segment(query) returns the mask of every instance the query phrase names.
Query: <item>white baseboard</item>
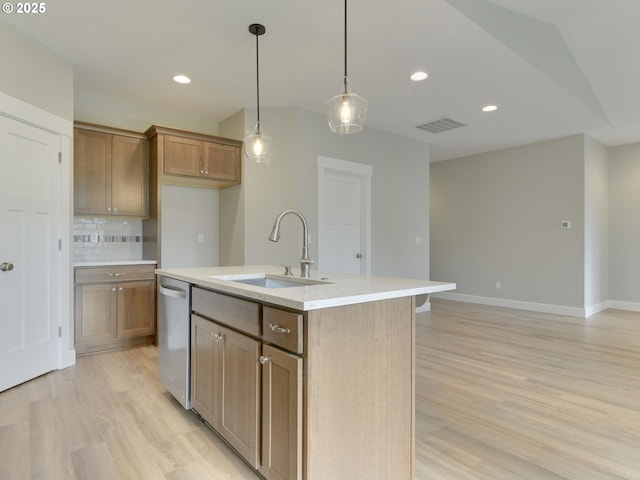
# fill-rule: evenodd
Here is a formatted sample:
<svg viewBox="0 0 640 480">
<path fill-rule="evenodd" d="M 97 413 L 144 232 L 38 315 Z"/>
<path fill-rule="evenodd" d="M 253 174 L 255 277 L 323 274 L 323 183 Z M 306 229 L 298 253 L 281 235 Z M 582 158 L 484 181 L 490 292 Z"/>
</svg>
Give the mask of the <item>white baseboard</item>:
<svg viewBox="0 0 640 480">
<path fill-rule="evenodd" d="M 585 309 L 577 307 L 571 307 L 513 300 L 462 294 L 454 293 L 436 293 L 431 296 L 435 298 L 440 298 L 469 303 L 474 303 L 486 305 L 510 308 L 562 315 L 585 318 Z"/>
<path fill-rule="evenodd" d="M 585 318 L 601 312 L 611 307 L 608 307 L 608 301 L 605 301 L 585 308 Z"/>
<path fill-rule="evenodd" d="M 640 303 L 634 302 L 617 301 L 613 300 L 609 300 L 606 302 L 606 308 L 625 310 L 629 311 L 640 312 Z"/>
<path fill-rule="evenodd" d="M 58 370 L 64 369 L 70 366 L 75 365 L 76 361 L 76 352 L 74 348 L 70 350 L 66 350 L 61 352 L 59 360 Z"/>
<path fill-rule="evenodd" d="M 496 298 L 446 292 L 431 294 L 432 298 L 440 298 L 463 302 L 533 311 L 584 318 L 587 318 L 608 309 L 616 309 L 636 312 L 640 312 L 640 303 L 609 300 L 584 308 L 563 306 Z"/>
</svg>

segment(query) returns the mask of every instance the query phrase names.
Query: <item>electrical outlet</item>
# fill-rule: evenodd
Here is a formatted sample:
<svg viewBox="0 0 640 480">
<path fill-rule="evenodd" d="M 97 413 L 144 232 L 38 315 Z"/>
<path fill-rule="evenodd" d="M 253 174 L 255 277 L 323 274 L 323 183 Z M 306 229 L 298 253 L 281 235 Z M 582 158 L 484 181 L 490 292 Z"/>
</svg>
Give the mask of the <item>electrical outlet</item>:
<svg viewBox="0 0 640 480">
<path fill-rule="evenodd" d="M 199 233 L 197 236 L 197 239 L 198 243 L 204 243 L 205 239 L 204 240 L 204 235 L 203 233 Z"/>
<path fill-rule="evenodd" d="M 502 289 L 501 288 L 501 282 L 496 282 L 495 284 L 495 288 L 498 290 Z"/>
</svg>

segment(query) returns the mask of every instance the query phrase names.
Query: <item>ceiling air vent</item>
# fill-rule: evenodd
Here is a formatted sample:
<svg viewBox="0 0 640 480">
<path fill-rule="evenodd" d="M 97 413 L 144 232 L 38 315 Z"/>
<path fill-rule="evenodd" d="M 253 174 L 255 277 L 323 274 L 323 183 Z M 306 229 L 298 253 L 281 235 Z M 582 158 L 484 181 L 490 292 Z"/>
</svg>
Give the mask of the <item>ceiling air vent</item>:
<svg viewBox="0 0 640 480">
<path fill-rule="evenodd" d="M 435 134 L 440 133 L 461 127 L 466 126 L 465 124 L 459 122 L 449 118 L 445 117 L 415 127 Z"/>
</svg>

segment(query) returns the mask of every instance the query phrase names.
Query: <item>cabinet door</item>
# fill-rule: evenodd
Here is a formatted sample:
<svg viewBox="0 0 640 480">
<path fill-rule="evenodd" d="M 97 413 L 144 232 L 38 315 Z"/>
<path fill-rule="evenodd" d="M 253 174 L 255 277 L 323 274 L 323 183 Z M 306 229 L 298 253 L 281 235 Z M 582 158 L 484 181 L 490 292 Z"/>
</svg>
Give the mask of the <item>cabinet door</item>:
<svg viewBox="0 0 640 480">
<path fill-rule="evenodd" d="M 240 181 L 240 148 L 226 145 L 208 142 L 204 142 L 204 154 L 205 176 L 211 178 L 222 180 Z"/>
<path fill-rule="evenodd" d="M 155 281 L 141 281 L 137 282 L 118 283 L 117 287 L 118 299 L 118 337 L 127 337 L 141 335 L 149 335 L 154 333 L 155 329 Z"/>
<path fill-rule="evenodd" d="M 113 214 L 118 215 L 142 217 L 147 216 L 147 187 L 149 179 L 148 174 L 148 142 L 144 139 L 113 135 L 112 150 L 112 181 L 111 186 L 112 198 L 111 205 Z"/>
<path fill-rule="evenodd" d="M 204 175 L 203 141 L 168 135 L 164 140 L 164 173 L 169 174 L 203 177 Z"/>
<path fill-rule="evenodd" d="M 110 214 L 111 202 L 111 173 L 112 135 L 104 133 L 78 129 L 74 129 L 74 214 L 94 214 L 101 215 Z"/>
<path fill-rule="evenodd" d="M 219 432 L 221 422 L 220 418 L 222 393 L 221 384 L 222 373 L 221 350 L 223 345 L 220 327 L 214 323 L 196 315 L 191 315 L 191 397 L 192 407 L 215 429 Z"/>
<path fill-rule="evenodd" d="M 263 345 L 262 386 L 262 460 L 261 473 L 267 480 L 302 480 L 302 359 L 267 345 Z"/>
<path fill-rule="evenodd" d="M 117 326 L 117 296 L 115 284 L 95 284 L 93 285 L 83 285 L 75 287 L 75 343 L 78 344 L 94 342 L 116 338 Z"/>
<path fill-rule="evenodd" d="M 221 326 L 220 330 L 224 338 L 221 362 L 223 370 L 222 379 L 222 406 L 221 423 L 219 432 L 256 470 L 259 466 L 259 416 L 260 366 L 259 362 L 260 350 L 260 343 L 256 340 Z"/>
</svg>

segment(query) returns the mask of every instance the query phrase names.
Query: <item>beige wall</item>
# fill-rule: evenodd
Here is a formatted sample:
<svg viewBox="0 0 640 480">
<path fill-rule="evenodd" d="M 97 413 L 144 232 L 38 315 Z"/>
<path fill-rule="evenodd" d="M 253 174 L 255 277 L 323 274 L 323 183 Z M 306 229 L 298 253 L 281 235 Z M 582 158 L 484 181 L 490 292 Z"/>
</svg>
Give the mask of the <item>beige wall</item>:
<svg viewBox="0 0 640 480">
<path fill-rule="evenodd" d="M 0 57 L 3 73 L 0 77 L 0 91 L 13 97 L 70 121 L 73 121 L 73 64 L 3 20 L 0 20 Z"/>
<path fill-rule="evenodd" d="M 280 263 L 295 264 L 299 257 L 301 240 L 299 222 L 293 217 L 284 220 L 281 240 L 277 243 L 268 242 L 267 237 L 277 214 L 288 207 L 300 210 L 308 220 L 311 236 L 310 255 L 317 259 L 317 234 L 318 186 L 317 157 L 322 156 L 371 165 L 373 169 L 372 186 L 372 273 L 417 278 L 428 278 L 429 267 L 428 246 L 429 216 L 428 204 L 429 176 L 429 145 L 368 128 L 358 135 L 342 136 L 331 134 L 323 114 L 295 108 L 261 108 L 261 119 L 265 132 L 273 139 L 273 157 L 271 166 L 267 168 L 254 164 L 243 164 L 243 192 L 234 200 L 237 207 L 243 209 L 244 221 L 244 245 L 244 259 L 246 263 Z M 235 116 L 220 125 L 221 134 L 238 136 L 239 125 Z M 256 112 L 247 110 L 244 124 L 245 131 L 254 127 Z M 221 213 L 220 219 L 227 218 L 225 224 L 220 226 L 220 232 L 238 230 L 229 217 Z M 416 246 L 415 237 L 422 236 L 422 243 Z M 221 253 L 220 260 L 225 265 L 226 259 Z"/>
<path fill-rule="evenodd" d="M 623 303 L 617 307 L 625 307 L 624 302 L 633 303 L 630 307 L 640 309 L 640 153 L 640 143 L 610 148 L 609 173 L 610 180 L 609 197 L 610 206 L 609 227 L 610 234 L 609 241 L 609 300 Z"/>
<path fill-rule="evenodd" d="M 585 197 L 584 136 L 569 137 L 431 164 L 431 278 L 456 282 L 458 294 L 578 308 L 584 307 L 584 201 Z M 567 230 L 561 229 L 560 222 L 569 219 L 573 227 Z M 496 282 L 500 282 L 502 289 L 496 290 Z"/>
</svg>

